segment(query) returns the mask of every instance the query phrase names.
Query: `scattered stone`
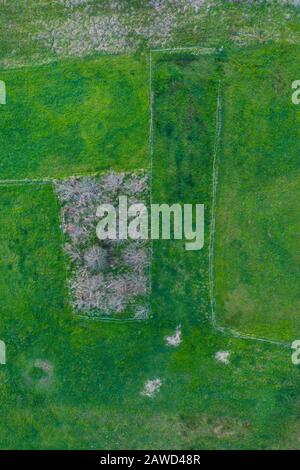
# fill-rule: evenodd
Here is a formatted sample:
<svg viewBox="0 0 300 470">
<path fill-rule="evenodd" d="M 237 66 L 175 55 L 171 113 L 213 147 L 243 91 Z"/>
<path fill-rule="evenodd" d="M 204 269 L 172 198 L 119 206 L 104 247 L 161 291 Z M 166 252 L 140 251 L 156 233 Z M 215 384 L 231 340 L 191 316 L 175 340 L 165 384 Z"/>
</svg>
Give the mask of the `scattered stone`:
<svg viewBox="0 0 300 470">
<path fill-rule="evenodd" d="M 220 362 L 224 364 L 229 364 L 230 351 L 218 351 L 215 355 L 215 357 L 216 361 Z"/>
<path fill-rule="evenodd" d="M 182 340 L 181 337 L 181 325 L 177 326 L 176 330 L 174 334 L 170 336 L 166 336 L 165 340 L 166 338 L 167 345 L 174 347 L 178 347 Z"/>
<path fill-rule="evenodd" d="M 161 380 L 158 377 L 157 379 L 151 380 L 149 380 L 145 383 L 144 388 L 141 393 L 141 394 L 150 398 L 153 398 L 159 391 L 162 384 Z"/>
</svg>

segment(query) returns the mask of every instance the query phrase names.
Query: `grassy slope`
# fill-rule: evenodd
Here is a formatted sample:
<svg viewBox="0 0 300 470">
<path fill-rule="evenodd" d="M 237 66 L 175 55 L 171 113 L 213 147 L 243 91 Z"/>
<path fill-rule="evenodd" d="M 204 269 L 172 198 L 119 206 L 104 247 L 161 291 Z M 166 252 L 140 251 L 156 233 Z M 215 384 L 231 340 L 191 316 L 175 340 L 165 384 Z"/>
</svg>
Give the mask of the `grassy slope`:
<svg viewBox="0 0 300 470">
<path fill-rule="evenodd" d="M 299 246 L 297 238 L 300 229 L 299 220 L 299 185 L 300 169 L 299 165 L 300 117 L 297 106 L 291 103 L 291 84 L 297 75 L 297 64 L 299 60 L 299 48 L 269 45 L 262 47 L 236 51 L 229 54 L 224 77 L 223 147 L 220 159 L 216 235 L 215 266 L 218 321 L 246 333 L 251 333 L 272 339 L 292 341 L 300 333 L 300 321 L 298 312 L 300 304 L 299 273 Z"/>
<path fill-rule="evenodd" d="M 70 60 L 41 67 L 2 71 L 0 78 L 6 82 L 7 94 L 7 104 L 0 109 L 1 128 L 0 133 L 0 144 L 1 162 L 0 167 L 1 179 L 15 179 L 71 176 L 75 174 L 89 174 L 93 172 L 111 169 L 127 170 L 148 166 L 147 144 L 148 116 L 147 98 L 148 94 L 148 70 L 146 57 L 121 56 L 123 57 L 104 57 L 75 61 Z"/>
</svg>

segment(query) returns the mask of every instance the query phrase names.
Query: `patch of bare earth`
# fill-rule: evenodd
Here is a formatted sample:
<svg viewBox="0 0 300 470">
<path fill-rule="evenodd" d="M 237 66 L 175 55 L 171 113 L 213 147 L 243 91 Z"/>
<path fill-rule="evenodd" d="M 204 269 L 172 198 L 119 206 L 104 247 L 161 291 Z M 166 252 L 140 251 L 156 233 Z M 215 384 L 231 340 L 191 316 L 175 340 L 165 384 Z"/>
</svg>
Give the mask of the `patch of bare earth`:
<svg viewBox="0 0 300 470">
<path fill-rule="evenodd" d="M 53 375 L 54 369 L 53 365 L 50 361 L 42 359 L 36 359 L 33 363 L 31 367 L 25 373 L 25 380 L 28 384 L 32 385 L 36 385 L 40 387 L 47 387 L 51 385 L 53 380 Z M 43 373 L 41 377 L 34 378 L 34 370 L 38 370 Z"/>
<path fill-rule="evenodd" d="M 181 335 L 182 335 L 181 326 L 179 325 L 176 329 L 175 333 L 172 335 L 166 336 L 165 339 L 167 345 L 169 346 L 176 347 L 180 345 L 182 340 Z"/>
</svg>

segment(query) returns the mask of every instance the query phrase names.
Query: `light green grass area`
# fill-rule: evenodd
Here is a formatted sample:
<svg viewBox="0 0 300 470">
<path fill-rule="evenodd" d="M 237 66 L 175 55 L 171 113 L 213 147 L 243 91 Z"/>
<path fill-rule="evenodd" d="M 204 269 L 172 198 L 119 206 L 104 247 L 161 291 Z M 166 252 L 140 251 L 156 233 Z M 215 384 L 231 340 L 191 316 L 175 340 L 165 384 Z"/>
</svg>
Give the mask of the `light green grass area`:
<svg viewBox="0 0 300 470">
<path fill-rule="evenodd" d="M 141 323 L 94 322 L 76 319 L 69 310 L 56 198 L 50 185 L 0 187 L 0 217 L 1 225 L 0 246 L 2 263 L 0 268 L 1 310 L 0 338 L 7 343 L 7 365 L 0 368 L 0 392 L 2 411 L 0 424 L 1 448 L 28 449 L 124 449 L 274 448 L 298 447 L 299 370 L 291 364 L 289 350 L 271 345 L 226 337 L 213 330 L 210 319 L 208 279 L 208 245 L 210 218 L 212 153 L 215 134 L 215 110 L 218 79 L 223 72 L 220 58 L 215 56 L 197 57 L 187 53 L 154 56 L 153 85 L 154 98 L 153 199 L 158 202 L 197 200 L 207 206 L 205 248 L 201 252 L 187 253 L 180 242 L 157 242 L 154 246 L 152 317 L 150 321 Z M 152 399 L 141 395 L 145 381 L 156 378 L 163 380 L 160 392 Z M 182 344 L 176 349 L 166 345 L 165 336 L 173 333 L 180 322 L 182 330 Z M 36 366 L 38 359 L 53 366 L 51 380 L 44 382 L 45 372 Z M 230 351 L 230 365 L 215 362 L 215 352 Z"/>
<path fill-rule="evenodd" d="M 0 243 L 1 257 L 0 296 L 2 322 L 1 327 L 2 333 L 11 329 L 25 338 L 37 331 L 40 322 L 59 320 L 63 316 L 60 312 L 64 311 L 65 305 L 65 272 L 58 216 L 58 206 L 50 185 L 18 186 L 0 187 L 1 201 L 1 232 Z M 24 347 L 23 343 L 17 347 Z"/>
<path fill-rule="evenodd" d="M 224 77 L 222 127 L 222 145 L 219 163 L 219 175 L 216 219 L 215 274 L 216 313 L 218 323 L 242 332 L 276 340 L 291 341 L 300 335 L 300 289 L 299 285 L 300 265 L 300 247 L 298 235 L 300 231 L 299 189 L 300 173 L 299 159 L 300 141 L 300 111 L 291 101 L 291 84 L 297 76 L 300 53 L 299 48 L 270 45 L 229 53 Z"/>
<path fill-rule="evenodd" d="M 0 76 L 6 84 L 7 104 L 0 107 L 0 148 L 1 158 L 0 169 L 1 179 L 36 179 L 48 177 L 62 177 L 80 174 L 88 174 L 109 169 L 130 170 L 148 166 L 147 138 L 148 134 L 148 57 L 123 56 L 119 57 L 110 56 L 76 61 L 69 60 L 40 67 L 1 71 Z"/>
</svg>

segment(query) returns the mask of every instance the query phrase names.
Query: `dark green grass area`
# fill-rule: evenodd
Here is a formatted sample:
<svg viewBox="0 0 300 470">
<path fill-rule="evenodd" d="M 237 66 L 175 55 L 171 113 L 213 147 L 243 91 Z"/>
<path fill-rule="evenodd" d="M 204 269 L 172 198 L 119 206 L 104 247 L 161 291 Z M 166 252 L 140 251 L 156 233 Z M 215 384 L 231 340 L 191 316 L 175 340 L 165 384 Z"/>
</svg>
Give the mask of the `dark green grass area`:
<svg viewBox="0 0 300 470">
<path fill-rule="evenodd" d="M 1 79 L 5 81 L 7 92 L 7 104 L 0 109 L 0 148 L 1 158 L 0 169 L 1 179 L 14 179 L 54 177 L 62 177 L 79 174 L 88 174 L 109 169 L 129 170 L 148 166 L 147 140 L 148 130 L 148 60 L 146 56 L 108 56 L 76 61 L 69 60 L 40 67 L 1 71 Z"/>
<path fill-rule="evenodd" d="M 179 54 L 171 54 L 153 53 L 154 118 L 153 141 L 154 145 L 153 160 L 153 202 L 173 204 L 205 204 L 205 245 L 202 251 L 186 251 L 184 241 L 167 241 L 163 240 L 154 242 L 153 275 L 154 297 L 165 321 L 180 322 L 185 318 L 190 321 L 199 322 L 204 312 L 208 312 L 207 281 L 208 273 L 207 268 L 210 207 L 211 207 L 211 189 L 212 159 L 215 136 L 215 119 L 218 83 L 218 73 L 219 65 L 215 55 Z"/>
<path fill-rule="evenodd" d="M 243 332 L 277 340 L 292 340 L 300 335 L 300 299 L 299 276 L 300 247 L 298 234 L 300 230 L 299 190 L 300 172 L 299 156 L 300 144 L 300 116 L 298 107 L 292 104 L 292 91 L 291 85 L 297 76 L 300 53 L 299 47 L 269 46 L 229 52 L 225 68 L 223 94 L 222 148 L 219 167 L 218 199 L 216 218 L 215 274 L 216 310 L 218 322 Z"/>
<path fill-rule="evenodd" d="M 157 202 L 199 202 L 207 205 L 205 248 L 199 252 L 185 252 L 180 242 L 154 244 L 153 295 L 153 315 L 151 321 L 138 323 L 96 322 L 75 319 L 68 306 L 57 204 L 50 186 L 36 186 L 0 187 L 1 253 L 2 262 L 0 267 L 1 309 L 0 338 L 7 343 L 7 365 L 0 367 L 0 392 L 2 411 L 0 424 L 1 448 L 26 449 L 170 449 L 292 448 L 299 447 L 299 370 L 291 364 L 289 350 L 272 345 L 235 339 L 221 335 L 211 329 L 207 279 L 208 259 L 209 211 L 211 196 L 212 149 L 214 138 L 217 81 L 222 67 L 215 56 L 198 57 L 186 55 L 155 56 L 153 89 L 154 106 L 153 199 Z M 161 391 L 152 400 L 140 394 L 146 379 L 162 379 Z M 165 336 L 173 333 L 180 322 L 182 329 L 182 344 L 177 348 L 166 347 Z M 53 365 L 51 379 L 45 381 L 45 375 L 37 365 L 37 360 Z M 230 365 L 216 363 L 215 352 L 230 351 Z M 184 124 L 189 115 L 189 125 Z"/>
</svg>

